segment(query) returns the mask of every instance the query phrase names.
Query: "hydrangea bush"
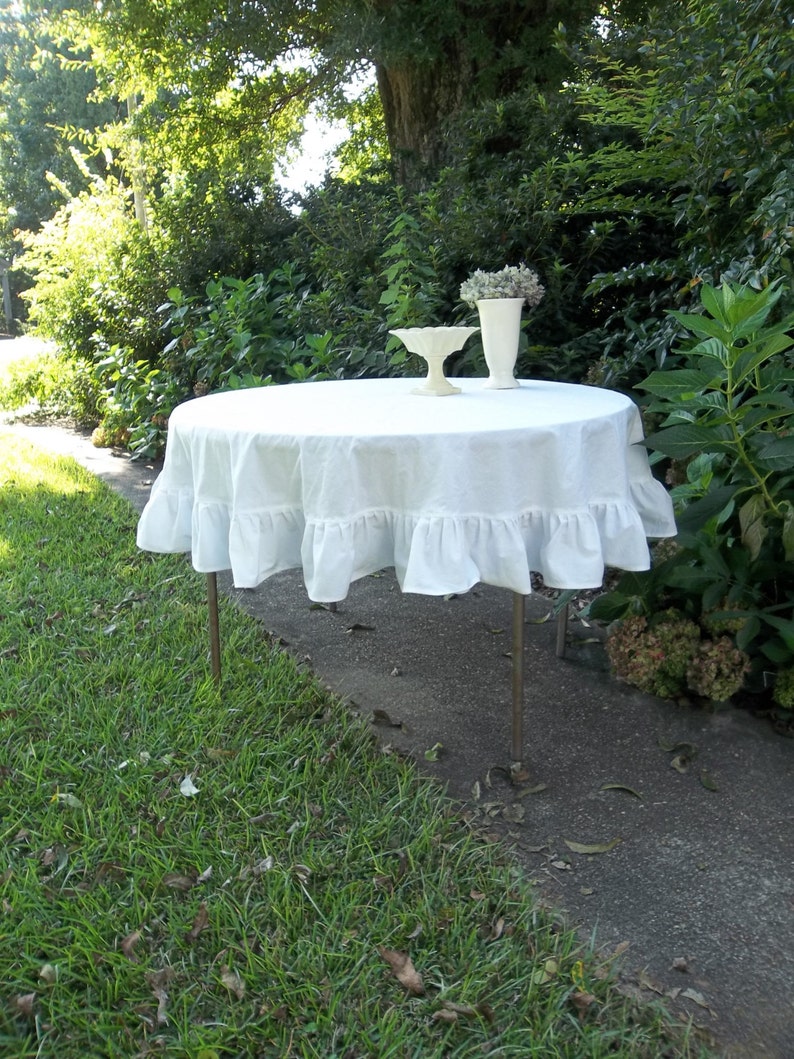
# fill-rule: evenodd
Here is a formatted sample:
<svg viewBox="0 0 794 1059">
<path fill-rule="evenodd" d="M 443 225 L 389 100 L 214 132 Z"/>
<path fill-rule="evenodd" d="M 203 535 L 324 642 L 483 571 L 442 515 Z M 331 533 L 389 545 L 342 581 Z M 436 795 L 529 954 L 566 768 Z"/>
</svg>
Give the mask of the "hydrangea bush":
<svg viewBox="0 0 794 1059">
<path fill-rule="evenodd" d="M 749 667 L 749 657 L 736 647 L 730 637 L 722 636 L 715 640 L 702 637 L 702 630 L 696 623 L 675 610 L 668 610 L 652 622 L 642 615 L 634 615 L 620 622 L 610 633 L 607 643 L 607 652 L 614 673 L 620 678 L 647 693 L 666 698 L 676 698 L 689 692 L 714 701 L 725 701 L 740 690 Z"/>
<path fill-rule="evenodd" d="M 657 645 L 647 637 L 658 636 L 656 616 L 672 607 L 698 626 L 702 640 L 686 669 L 685 686 L 697 695 L 722 701 L 743 688 L 750 694 L 790 701 L 787 671 L 794 667 L 794 340 L 794 314 L 782 316 L 783 283 L 781 279 L 759 290 L 740 284 L 701 285 L 702 314 L 670 313 L 685 332 L 665 363 L 638 386 L 650 394 L 645 414 L 654 425 L 645 444 L 669 465 L 678 532 L 677 542 L 655 549 L 651 570 L 622 574 L 615 587 L 592 603 L 589 617 L 612 622 L 643 614 L 649 624 L 640 630 L 633 621 L 618 637 L 639 636 L 629 667 L 617 647 L 615 671 L 634 683 L 633 672 Z M 643 680 L 658 686 L 663 677 L 643 673 Z"/>
</svg>

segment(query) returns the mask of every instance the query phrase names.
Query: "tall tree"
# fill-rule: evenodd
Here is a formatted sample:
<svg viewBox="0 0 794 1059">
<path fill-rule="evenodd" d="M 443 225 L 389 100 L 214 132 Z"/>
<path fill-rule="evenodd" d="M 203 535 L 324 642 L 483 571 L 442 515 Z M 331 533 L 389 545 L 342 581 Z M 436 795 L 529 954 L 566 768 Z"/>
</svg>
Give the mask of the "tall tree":
<svg viewBox="0 0 794 1059">
<path fill-rule="evenodd" d="M 509 92 L 529 81 L 548 88 L 559 84 L 567 67 L 553 45 L 553 32 L 561 14 L 572 25 L 591 18 L 601 6 L 596 0 L 570 0 L 562 12 L 556 0 L 309 0 L 300 3 L 230 0 L 221 7 L 209 0 L 106 0 L 68 18 L 73 37 L 93 49 L 94 61 L 116 93 L 140 92 L 145 106 L 164 90 L 171 94 L 172 112 L 160 118 L 173 130 L 200 127 L 203 142 L 237 135 L 266 145 L 280 114 L 295 114 L 317 99 L 335 99 L 338 111 L 343 86 L 364 66 L 375 70 L 390 152 L 398 181 L 418 186 L 448 161 L 443 131 L 447 122 L 471 105 Z"/>
<path fill-rule="evenodd" d="M 42 27 L 42 14 L 64 6 L 64 2 L 46 3 L 42 0 L 0 0 L 0 252 L 11 257 L 15 246 L 14 230 L 37 230 L 43 222 L 51 217 L 64 199 L 60 184 L 76 194 L 86 186 L 84 174 L 71 157 L 70 148 L 85 149 L 85 139 L 91 137 L 94 130 L 116 116 L 116 105 L 111 99 L 100 102 L 89 99 L 97 83 L 93 72 L 79 61 L 79 56 L 68 48 L 61 58 L 57 57 L 53 40 Z"/>
</svg>

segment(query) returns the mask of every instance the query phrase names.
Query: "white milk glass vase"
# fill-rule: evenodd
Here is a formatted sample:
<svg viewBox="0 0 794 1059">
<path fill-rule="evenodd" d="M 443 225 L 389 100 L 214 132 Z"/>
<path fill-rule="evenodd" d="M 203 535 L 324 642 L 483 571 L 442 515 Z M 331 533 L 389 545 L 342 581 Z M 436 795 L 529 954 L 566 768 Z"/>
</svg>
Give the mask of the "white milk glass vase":
<svg viewBox="0 0 794 1059">
<path fill-rule="evenodd" d="M 486 298 L 477 300 L 476 304 L 480 319 L 483 349 L 489 375 L 482 387 L 502 390 L 520 386 L 514 375 L 518 351 L 522 310 L 526 300 L 522 297 L 515 298 Z"/>
<path fill-rule="evenodd" d="M 476 332 L 479 328 L 460 326 L 427 326 L 429 327 L 397 329 L 388 331 L 403 343 L 409 351 L 422 357 L 428 365 L 428 374 L 422 385 L 411 390 L 414 394 L 430 396 L 445 396 L 460 393 L 460 388 L 451 385 L 444 375 L 443 368 L 444 361 L 451 353 L 461 349 L 470 335 Z"/>
</svg>

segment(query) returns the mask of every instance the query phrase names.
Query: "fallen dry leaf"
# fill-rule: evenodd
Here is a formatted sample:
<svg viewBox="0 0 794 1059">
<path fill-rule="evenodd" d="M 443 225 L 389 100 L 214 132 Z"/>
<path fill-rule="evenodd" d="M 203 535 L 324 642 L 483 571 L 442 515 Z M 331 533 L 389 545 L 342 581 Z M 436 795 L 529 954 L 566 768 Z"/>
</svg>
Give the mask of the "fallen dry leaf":
<svg viewBox="0 0 794 1059">
<path fill-rule="evenodd" d="M 466 1004 L 461 1004 L 447 1000 L 442 1000 L 442 1007 L 443 1009 L 464 1017 L 476 1017 L 480 1015 L 479 1006 L 474 1006 Z"/>
<path fill-rule="evenodd" d="M 589 1009 L 596 1001 L 596 997 L 591 993 L 580 990 L 576 990 L 571 993 L 570 998 L 571 1002 L 576 1010 L 580 1019 L 583 1019 Z"/>
<path fill-rule="evenodd" d="M 585 844 L 565 839 L 563 840 L 566 846 L 573 852 L 585 855 L 603 854 L 612 850 L 623 840 L 619 837 L 617 837 L 605 843 Z"/>
<path fill-rule="evenodd" d="M 504 934 L 505 928 L 505 919 L 502 917 L 498 917 L 492 924 L 486 939 L 490 941 L 498 940 Z"/>
<path fill-rule="evenodd" d="M 195 877 L 185 875 L 178 873 L 166 873 L 162 879 L 162 883 L 166 888 L 181 890 L 186 892 L 192 889 L 196 882 Z"/>
<path fill-rule="evenodd" d="M 713 792 L 719 792 L 719 786 L 716 780 L 707 769 L 703 768 L 700 773 L 700 783 L 704 788 Z"/>
<path fill-rule="evenodd" d="M 202 902 L 192 924 L 190 930 L 186 932 L 185 939 L 190 943 L 196 941 L 201 932 L 206 929 L 209 924 L 209 917 L 206 903 Z"/>
<path fill-rule="evenodd" d="M 378 726 L 400 728 L 401 726 L 401 722 L 392 720 L 389 714 L 384 710 L 380 708 L 377 708 L 372 710 L 372 724 Z"/>
<path fill-rule="evenodd" d="M 114 862 L 109 862 L 105 861 L 100 863 L 97 869 L 94 881 L 95 884 L 117 882 L 123 880 L 125 876 L 125 869 L 120 865 Z"/>
<path fill-rule="evenodd" d="M 421 977 L 415 968 L 408 954 L 380 946 L 378 950 L 381 956 L 390 966 L 397 980 L 413 995 L 424 995 L 425 989 Z"/>
<path fill-rule="evenodd" d="M 215 748 L 206 748 L 205 751 L 206 756 L 211 760 L 216 761 L 222 761 L 235 758 L 238 755 L 239 751 L 235 749 Z"/>
<path fill-rule="evenodd" d="M 432 1016 L 432 1021 L 437 1021 L 449 1023 L 454 1023 L 458 1021 L 458 1015 L 455 1011 L 443 1009 L 441 1009 L 434 1012 Z"/>
<path fill-rule="evenodd" d="M 437 1021 L 456 1022 L 460 1017 L 471 1018 L 482 1018 L 490 1024 L 494 1021 L 495 1014 L 492 1007 L 486 1003 L 479 1003 L 475 1005 L 461 1004 L 447 1000 L 441 1000 L 442 1008 L 434 1013 L 433 1019 Z"/>
<path fill-rule="evenodd" d="M 54 866 L 53 875 L 65 868 L 68 862 L 68 852 L 66 848 L 59 843 L 55 843 L 52 847 L 45 849 L 41 856 L 41 862 L 44 867 L 49 867 Z"/>
<path fill-rule="evenodd" d="M 168 995 L 166 987 L 174 973 L 171 968 L 167 967 L 155 972 L 151 972 L 146 975 L 146 980 L 151 989 L 158 1003 L 156 1017 L 156 1021 L 158 1025 L 165 1025 L 168 1021 L 168 1017 L 166 1012 L 166 1008 L 168 1001 Z"/>
<path fill-rule="evenodd" d="M 601 791 L 615 790 L 625 792 L 642 801 L 642 795 L 634 789 L 622 783 L 615 782 L 613 783 L 605 783 L 598 789 Z"/>
<path fill-rule="evenodd" d="M 664 987 L 654 980 L 650 978 L 644 970 L 641 970 L 638 975 L 638 982 L 641 987 L 652 991 L 660 995 L 664 995 Z"/>
<path fill-rule="evenodd" d="M 691 988 L 686 988 L 680 994 L 679 996 L 692 1000 L 694 1003 L 703 1008 L 710 1011 L 710 1007 L 703 994 L 696 990 Z"/>
<path fill-rule="evenodd" d="M 231 970 L 228 966 L 224 965 L 221 969 L 221 981 L 226 988 L 237 997 L 238 1000 L 243 1000 L 245 993 L 245 984 L 237 972 Z"/>
<path fill-rule="evenodd" d="M 531 978 L 532 984 L 537 985 L 541 985 L 546 984 L 556 978 L 559 971 L 559 966 L 556 960 L 550 958 L 544 961 L 544 963 L 533 970 Z"/>
<path fill-rule="evenodd" d="M 672 753 L 685 752 L 690 756 L 694 756 L 697 752 L 697 748 L 693 743 L 682 741 L 674 741 L 666 740 L 660 736 L 657 741 L 659 746 L 663 751 Z"/>
<path fill-rule="evenodd" d="M 34 991 L 28 994 L 18 995 L 14 998 L 14 1004 L 18 1012 L 26 1018 L 33 1019 L 33 1010 L 37 995 Z"/>
<path fill-rule="evenodd" d="M 523 820 L 525 815 L 525 807 L 519 803 L 513 803 L 506 806 L 502 813 L 503 818 L 510 822 L 519 822 Z"/>
<path fill-rule="evenodd" d="M 120 947 L 122 952 L 130 961 L 136 963 L 140 961 L 134 952 L 134 948 L 142 936 L 140 931 L 133 931 L 121 940 Z"/>
</svg>

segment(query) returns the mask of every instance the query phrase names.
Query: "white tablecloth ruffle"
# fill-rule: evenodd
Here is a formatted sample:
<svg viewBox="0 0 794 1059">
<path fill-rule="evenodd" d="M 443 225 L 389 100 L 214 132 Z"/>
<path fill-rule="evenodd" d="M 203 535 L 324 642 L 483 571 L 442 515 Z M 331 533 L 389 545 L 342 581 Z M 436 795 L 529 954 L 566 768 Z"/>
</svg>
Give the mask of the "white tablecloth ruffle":
<svg viewBox="0 0 794 1059">
<path fill-rule="evenodd" d="M 195 569 L 204 573 L 231 569 L 235 585 L 251 589 L 280 570 L 301 567 L 310 599 L 327 602 L 344 599 L 353 580 L 393 565 L 403 591 L 434 595 L 466 591 L 480 581 L 529 594 L 533 570 L 556 588 L 600 587 L 606 566 L 639 571 L 649 566 L 648 539 L 676 533 L 669 494 L 650 473 L 638 411 L 626 396 L 596 388 L 526 381 L 516 390 L 483 390 L 481 380 L 456 380 L 465 392 L 444 399 L 412 395 L 413 379 L 298 384 L 213 395 L 182 404 L 171 417 L 165 463 L 138 525 L 138 546 L 155 552 L 190 552 Z"/>
</svg>

